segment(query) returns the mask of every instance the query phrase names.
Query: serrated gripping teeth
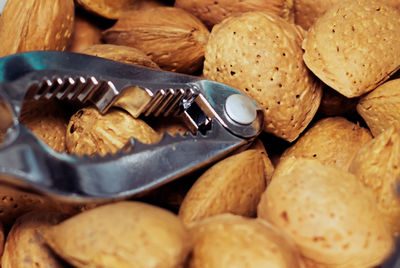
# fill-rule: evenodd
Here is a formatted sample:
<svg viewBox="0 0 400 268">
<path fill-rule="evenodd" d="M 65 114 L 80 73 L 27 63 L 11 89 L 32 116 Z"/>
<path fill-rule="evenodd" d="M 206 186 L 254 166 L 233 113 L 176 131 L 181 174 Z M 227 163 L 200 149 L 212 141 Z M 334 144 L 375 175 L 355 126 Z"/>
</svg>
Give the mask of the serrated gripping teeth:
<svg viewBox="0 0 400 268">
<path fill-rule="evenodd" d="M 173 89 L 162 89 L 157 92 L 152 98 L 152 99 L 145 109 L 144 115 L 147 116 L 152 115 L 157 116 L 164 115 L 162 116 L 176 115 L 180 112 L 181 106 L 178 104 L 187 102 L 193 98 L 196 94 L 194 90 L 190 88 L 184 89 L 181 88 L 177 89 Z"/>
<path fill-rule="evenodd" d="M 110 81 L 100 81 L 92 76 L 87 78 L 80 76 L 75 78 L 71 77 L 61 78 L 59 77 L 51 79 L 44 78 L 40 83 L 35 83 L 29 88 L 34 91 L 34 99 L 39 100 L 48 100 L 56 98 L 56 99 L 63 100 L 76 101 L 83 104 L 90 100 L 101 111 L 103 111 L 111 105 L 112 101 L 118 94 L 113 83 Z"/>
</svg>

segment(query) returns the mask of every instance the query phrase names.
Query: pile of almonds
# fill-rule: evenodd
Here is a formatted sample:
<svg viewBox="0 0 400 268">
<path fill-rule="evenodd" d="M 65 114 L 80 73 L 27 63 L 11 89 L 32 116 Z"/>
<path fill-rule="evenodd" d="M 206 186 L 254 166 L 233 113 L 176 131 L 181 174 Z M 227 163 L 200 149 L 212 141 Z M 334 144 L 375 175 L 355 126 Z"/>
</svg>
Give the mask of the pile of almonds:
<svg viewBox="0 0 400 268">
<path fill-rule="evenodd" d="M 202 0 L 53 0 L 8 0 L 0 17 L 0 56 L 35 50 L 53 50 L 77 52 L 156 69 L 200 76 L 232 86 L 253 98 L 264 111 L 264 131 L 249 149 L 230 155 L 207 169 L 167 184 L 139 198 L 107 203 L 69 204 L 31 193 L 26 193 L 4 186 L 0 186 L 0 247 L 2 267 L 289 267 L 376 267 L 383 264 L 393 253 L 400 230 L 400 200 L 397 192 L 400 175 L 400 80 L 397 72 L 400 67 L 400 3 L 394 0 Z M 64 102 L 35 100 L 26 97 L 19 120 L 56 152 L 83 155 L 117 153 L 132 137 L 146 144 L 156 144 L 166 131 L 174 135 L 187 133 L 185 125 L 175 118 L 137 119 L 121 108 L 113 108 L 103 115 L 93 107 L 76 107 Z"/>
</svg>

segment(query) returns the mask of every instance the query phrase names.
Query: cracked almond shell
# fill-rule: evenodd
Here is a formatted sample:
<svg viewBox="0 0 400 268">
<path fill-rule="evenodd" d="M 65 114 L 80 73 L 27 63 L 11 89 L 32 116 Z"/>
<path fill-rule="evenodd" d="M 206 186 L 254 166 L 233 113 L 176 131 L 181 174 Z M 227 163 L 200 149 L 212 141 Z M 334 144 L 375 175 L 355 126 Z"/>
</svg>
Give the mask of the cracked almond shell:
<svg viewBox="0 0 400 268">
<path fill-rule="evenodd" d="M 372 90 L 385 81 L 400 67 L 400 24 L 400 12 L 381 2 L 373 0 L 348 0 L 340 2 L 328 9 L 324 15 L 318 19 L 308 32 L 307 37 L 303 40 L 304 60 L 307 66 L 315 75 L 332 88 L 349 98 L 360 96 Z"/>
<path fill-rule="evenodd" d="M 372 139 L 370 132 L 365 128 L 353 123 L 342 117 L 330 117 L 318 121 L 301 136 L 295 143 L 282 154 L 282 159 L 288 157 L 297 157 L 315 159 L 319 160 L 323 164 L 347 170 L 353 158 L 361 147 Z"/>
<path fill-rule="evenodd" d="M 0 56 L 4 56 L 20 52 L 39 50 L 66 50 L 69 43 L 73 29 L 74 17 L 74 0 L 55 0 L 50 3 L 46 0 L 27 0 L 23 1 L 17 0 L 8 0 L 0 17 Z"/>
<path fill-rule="evenodd" d="M 264 12 L 248 12 L 227 19 L 214 27 L 206 47 L 205 59 L 203 73 L 206 78 L 230 85 L 240 90 L 254 99 L 264 109 L 264 131 L 271 133 L 288 141 L 294 141 L 311 121 L 319 106 L 322 94 L 322 90 L 319 83 L 312 75 L 306 67 L 302 58 L 303 54 L 301 44 L 304 34 L 300 29 L 277 16 Z"/>
<path fill-rule="evenodd" d="M 139 268 L 182 267 L 185 260 L 191 248 L 191 238 L 187 230 L 177 216 L 165 209 L 139 202 L 126 201 L 105 205 L 83 212 L 49 228 L 45 235 L 46 242 L 56 253 L 76 267 L 95 267 L 122 268 L 135 267 Z"/>
<path fill-rule="evenodd" d="M 294 0 L 272 0 L 268 1 L 262 0 L 221 0 L 217 1 L 211 0 L 200 1 L 192 0 L 176 0 L 174 4 L 175 7 L 183 8 L 194 15 L 199 18 L 210 28 L 224 20 L 227 17 L 251 11 L 264 11 L 269 12 L 281 17 L 290 22 L 294 22 L 293 5 Z"/>
<path fill-rule="evenodd" d="M 374 136 L 376 136 L 393 126 L 399 128 L 400 128 L 400 78 L 386 82 L 368 94 L 362 97 L 357 105 L 357 111 L 365 121 Z"/>
<path fill-rule="evenodd" d="M 282 164 L 284 172 L 275 173 L 271 182 L 261 199 L 258 209 L 258 216 L 270 222 L 292 238 L 297 245 L 304 258 L 315 267 L 373 267 L 382 263 L 392 251 L 394 246 L 391 234 L 377 206 L 373 192 L 365 186 L 350 172 L 340 169 L 323 165 L 318 160 L 290 157 Z"/>
<path fill-rule="evenodd" d="M 372 189 L 375 195 L 378 208 L 382 211 L 385 220 L 388 224 L 394 235 L 398 236 L 400 231 L 400 201 L 397 190 L 400 177 L 400 133 L 398 128 L 392 127 L 379 135 L 360 149 L 353 160 L 348 170 L 356 175 L 358 179 L 368 187 Z"/>
<path fill-rule="evenodd" d="M 198 70 L 202 65 L 204 57 L 204 49 L 208 39 L 209 31 L 201 21 L 197 18 L 183 9 L 171 7 L 160 7 L 142 10 L 126 12 L 117 22 L 114 26 L 104 32 L 103 37 L 106 43 L 118 45 L 122 45 L 134 47 L 141 50 L 163 69 L 181 73 L 192 73 Z"/>
<path fill-rule="evenodd" d="M 194 247 L 188 261 L 188 268 L 201 268 L 206 267 L 210 268 L 231 267 L 267 267 L 296 268 L 303 267 L 299 253 L 293 242 L 279 230 L 262 219 L 255 219 L 247 218 L 230 214 L 223 214 L 199 221 L 191 225 L 190 232 L 194 241 Z"/>
<path fill-rule="evenodd" d="M 135 138 L 142 143 L 149 144 L 158 142 L 161 138 L 159 134 L 142 120 L 134 118 L 130 114 L 123 110 L 115 108 L 111 108 L 107 113 L 103 115 L 94 107 L 86 107 L 76 112 L 71 118 L 67 128 L 66 140 L 67 152 L 79 155 L 92 155 L 96 154 L 105 155 L 108 153 L 116 153 L 126 145 L 131 138 Z"/>
</svg>

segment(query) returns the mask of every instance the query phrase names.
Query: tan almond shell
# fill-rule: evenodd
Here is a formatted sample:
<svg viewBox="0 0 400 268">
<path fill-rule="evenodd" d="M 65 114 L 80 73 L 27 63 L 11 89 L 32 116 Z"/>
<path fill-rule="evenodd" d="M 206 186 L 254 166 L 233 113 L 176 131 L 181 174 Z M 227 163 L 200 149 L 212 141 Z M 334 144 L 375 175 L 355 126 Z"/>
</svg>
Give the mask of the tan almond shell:
<svg viewBox="0 0 400 268">
<path fill-rule="evenodd" d="M 185 196 L 179 211 L 179 216 L 185 224 L 187 224 L 208 217 L 224 213 L 231 213 L 244 216 L 255 216 L 259 200 L 261 195 L 265 190 L 266 184 L 264 173 L 264 166 L 263 155 L 257 150 L 248 150 L 224 159 L 215 164 L 200 176 Z"/>
<path fill-rule="evenodd" d="M 348 170 L 355 175 L 368 187 L 374 191 L 378 207 L 384 215 L 386 221 L 390 227 L 394 235 L 398 236 L 400 231 L 400 200 L 398 196 L 397 190 L 400 177 L 400 133 L 398 128 L 390 128 L 379 135 L 360 149 L 353 160 Z"/>
<path fill-rule="evenodd" d="M 56 210 L 64 214 L 72 215 L 80 211 L 80 204 L 67 204 L 53 200 L 37 194 L 24 192 L 15 189 L 4 185 L 0 185 L 0 221 L 6 229 L 11 227 L 14 222 L 16 218 L 30 211 L 35 210 Z M 1 181 L 7 181 L 7 177 L 1 176 Z"/>
<path fill-rule="evenodd" d="M 387 82 L 381 85 L 365 96 L 361 98 L 357 106 L 357 111 L 365 121 L 374 136 L 376 136 L 380 134 L 391 127 L 391 126 L 400 127 L 400 79 L 396 79 Z"/>
<path fill-rule="evenodd" d="M 0 56 L 4 56 L 15 53 L 27 51 L 40 50 L 66 50 L 73 30 L 74 14 L 74 0 L 55 0 L 50 3 L 46 0 L 28 0 L 24 1 L 16 0 L 8 0 L 0 17 L 0 40 L 2 40 L 0 46 Z"/>
<path fill-rule="evenodd" d="M 51 227 L 45 235 L 46 241 L 56 253 L 76 267 L 103 267 L 114 268 L 143 267 L 147 268 L 166 267 L 182 267 L 191 247 L 191 239 L 188 232 L 176 215 L 164 209 L 140 202 L 125 201 L 106 205 L 91 209 L 68 219 L 55 226 Z"/>
<path fill-rule="evenodd" d="M 373 0 L 346 0 L 338 3 L 330 8 L 310 29 L 303 42 L 304 60 L 313 73 L 329 86 L 347 97 L 357 97 L 372 90 L 389 78 L 400 66 L 400 49 L 398 45 L 400 41 L 400 12 L 380 2 Z"/>
<path fill-rule="evenodd" d="M 357 124 L 353 123 L 342 117 L 330 117 L 319 120 L 298 139 L 295 144 L 290 147 L 282 154 L 281 158 L 292 157 L 290 156 L 305 158 L 315 159 L 319 160 L 322 164 L 347 170 L 353 158 L 361 147 L 372 139 L 372 137 L 368 129 L 362 127 Z"/>
<path fill-rule="evenodd" d="M 74 26 L 73 30 L 70 44 L 68 48 L 69 51 L 78 53 L 89 47 L 93 45 L 100 44 L 101 42 L 101 30 L 99 26 L 98 26 L 92 21 L 88 18 L 82 15 L 75 15 Z"/>
<path fill-rule="evenodd" d="M 271 160 L 261 139 L 259 138 L 257 138 L 254 142 L 249 148 L 249 149 L 253 149 L 259 151 L 261 154 L 263 159 L 264 165 L 264 174 L 266 182 L 267 186 L 268 185 L 272 178 L 272 176 L 274 172 L 275 167 L 273 165 Z"/>
<path fill-rule="evenodd" d="M 135 138 L 142 143 L 149 144 L 158 142 L 161 138 L 159 134 L 142 120 L 133 118 L 132 116 L 123 110 L 115 108 L 111 108 L 106 114 L 102 114 L 94 107 L 87 107 L 79 110 L 72 116 L 69 122 L 66 133 L 66 146 L 69 153 L 80 155 L 92 155 L 96 154 L 105 155 L 108 153 L 115 153 L 126 145 L 131 138 Z"/>
<path fill-rule="evenodd" d="M 303 267 L 299 253 L 293 242 L 279 230 L 265 221 L 260 219 L 252 219 L 229 214 L 222 214 L 205 219 L 197 222 L 191 226 L 190 231 L 194 241 L 194 247 L 191 255 L 188 261 L 188 268 L 201 268 L 206 267 L 210 268 L 231 267 L 274 267 L 289 268 Z"/>
<path fill-rule="evenodd" d="M 204 57 L 204 49 L 208 39 L 209 31 L 201 21 L 191 14 L 179 8 L 169 7 L 159 7 L 142 10 L 126 12 L 117 22 L 114 26 L 104 32 L 103 37 L 106 43 L 129 46 L 134 47 L 141 50 L 163 69 L 181 73 L 192 73 L 198 70 L 202 65 Z"/>
<path fill-rule="evenodd" d="M 288 141 L 294 141 L 311 121 L 319 106 L 322 94 L 322 90 L 319 84 L 305 66 L 302 58 L 303 54 L 301 47 L 303 33 L 295 26 L 272 14 L 265 12 L 248 12 L 227 19 L 214 27 L 206 47 L 204 67 L 203 73 L 206 78 L 227 84 L 237 88 L 247 94 L 260 104 L 264 111 L 264 131 L 271 133 Z"/>
<path fill-rule="evenodd" d="M 321 16 L 333 5 L 341 0 L 295 0 L 294 3 L 294 9 L 295 23 L 301 26 L 305 29 L 309 29 L 313 25 L 317 19 Z M 380 1 L 400 10 L 400 2 L 397 0 L 380 0 Z"/>
<path fill-rule="evenodd" d="M 258 216 L 269 221 L 293 239 L 306 259 L 316 267 L 372 267 L 381 263 L 391 252 L 393 248 L 393 242 L 391 234 L 377 206 L 373 192 L 362 184 L 354 175 L 344 170 L 323 165 L 318 160 L 290 157 L 284 163 L 286 172 L 275 173 L 271 183 L 263 195 L 258 208 Z"/>
<path fill-rule="evenodd" d="M 39 138 L 54 150 L 58 152 L 66 152 L 66 133 L 69 116 L 68 112 L 63 107 L 61 104 L 55 101 L 42 100 L 38 101 L 29 99 L 24 101 L 22 107 L 19 119 L 20 123 L 27 127 L 29 129 Z"/>
<path fill-rule="evenodd" d="M 108 19 L 118 19 L 125 11 L 130 9 L 134 9 L 136 4 L 137 0 L 76 0 L 77 4 L 85 9 L 90 12 Z"/>
<path fill-rule="evenodd" d="M 160 69 L 157 64 L 152 61 L 145 53 L 138 49 L 131 47 L 123 46 L 119 45 L 105 44 L 98 44 L 89 47 L 82 51 L 83 54 L 86 54 L 101 57 L 120 62 L 129 64 L 138 65 L 155 69 Z"/>
<path fill-rule="evenodd" d="M 176 0 L 174 4 L 175 7 L 183 8 L 202 20 L 209 28 L 221 22 L 226 18 L 234 15 L 251 11 L 266 11 L 281 17 L 290 22 L 294 22 L 293 0 L 272 0 L 268 1 L 262 0 L 221 0 L 217 1 L 209 0 L 202 1 L 190 0 Z"/>
<path fill-rule="evenodd" d="M 41 268 L 61 268 L 65 266 L 47 246 L 44 241 L 43 234 L 49 227 L 56 224 L 65 218 L 65 216 L 57 212 L 45 210 L 30 212 L 19 217 L 15 222 L 8 234 L 4 248 L 4 252 L 1 259 L 1 268 L 13 268 L 15 267 L 26 268 L 36 267 Z"/>
</svg>

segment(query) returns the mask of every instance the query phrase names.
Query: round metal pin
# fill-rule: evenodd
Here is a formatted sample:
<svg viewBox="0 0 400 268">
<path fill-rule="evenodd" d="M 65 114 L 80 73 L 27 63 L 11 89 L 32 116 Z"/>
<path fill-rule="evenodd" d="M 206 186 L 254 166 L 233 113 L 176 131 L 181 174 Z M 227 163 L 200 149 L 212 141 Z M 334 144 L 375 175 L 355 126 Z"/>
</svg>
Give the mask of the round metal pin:
<svg viewBox="0 0 400 268">
<path fill-rule="evenodd" d="M 238 94 L 233 94 L 226 99 L 225 108 L 227 114 L 234 122 L 245 125 L 251 124 L 256 118 L 257 114 L 256 107 L 252 100 L 248 97 L 244 95 Z"/>
</svg>

